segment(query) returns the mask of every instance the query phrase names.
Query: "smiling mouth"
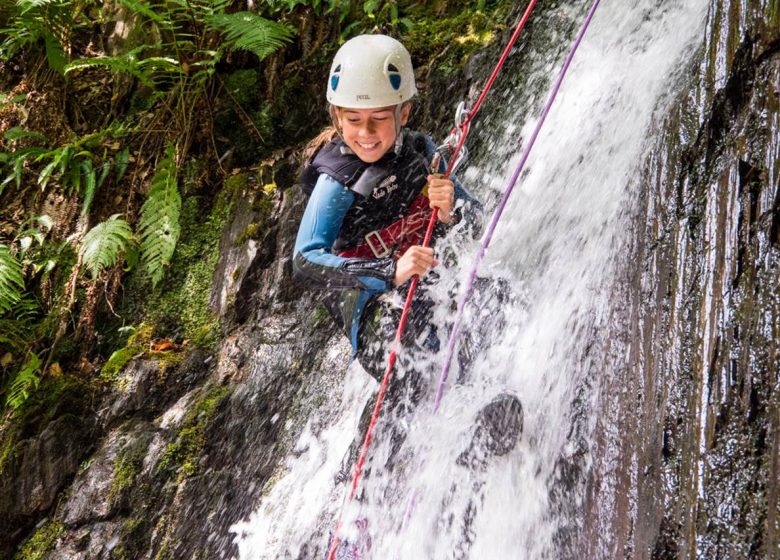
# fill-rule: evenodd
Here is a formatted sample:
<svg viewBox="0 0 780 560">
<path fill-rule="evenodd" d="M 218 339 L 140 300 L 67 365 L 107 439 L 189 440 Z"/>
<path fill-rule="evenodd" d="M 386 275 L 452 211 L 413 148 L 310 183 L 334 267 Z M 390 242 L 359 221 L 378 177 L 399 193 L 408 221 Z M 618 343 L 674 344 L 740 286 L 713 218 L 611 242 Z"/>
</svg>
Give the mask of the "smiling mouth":
<svg viewBox="0 0 780 560">
<path fill-rule="evenodd" d="M 379 142 L 368 144 L 357 142 L 357 143 L 361 148 L 369 150 L 375 148 L 379 145 Z"/>
</svg>

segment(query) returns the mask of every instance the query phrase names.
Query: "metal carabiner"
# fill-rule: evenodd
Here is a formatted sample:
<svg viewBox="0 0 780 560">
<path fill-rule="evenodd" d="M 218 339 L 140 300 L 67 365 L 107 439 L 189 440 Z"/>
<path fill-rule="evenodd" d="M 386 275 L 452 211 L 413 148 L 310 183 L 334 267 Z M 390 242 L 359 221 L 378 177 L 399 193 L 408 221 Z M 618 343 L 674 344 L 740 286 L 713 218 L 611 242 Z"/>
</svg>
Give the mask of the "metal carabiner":
<svg viewBox="0 0 780 560">
<path fill-rule="evenodd" d="M 440 154 L 445 162 L 453 155 L 463 136 L 467 130 L 467 121 L 469 113 L 466 109 L 466 103 L 462 100 L 456 108 L 455 119 L 455 126 L 441 145 L 436 148 L 436 152 Z M 450 170 L 451 176 L 468 158 L 468 151 L 464 143 L 461 148 Z"/>
<path fill-rule="evenodd" d="M 469 112 L 466 107 L 466 101 L 461 101 L 458 105 L 456 109 L 455 116 L 455 126 L 457 129 L 461 129 L 465 123 L 469 116 Z"/>
</svg>

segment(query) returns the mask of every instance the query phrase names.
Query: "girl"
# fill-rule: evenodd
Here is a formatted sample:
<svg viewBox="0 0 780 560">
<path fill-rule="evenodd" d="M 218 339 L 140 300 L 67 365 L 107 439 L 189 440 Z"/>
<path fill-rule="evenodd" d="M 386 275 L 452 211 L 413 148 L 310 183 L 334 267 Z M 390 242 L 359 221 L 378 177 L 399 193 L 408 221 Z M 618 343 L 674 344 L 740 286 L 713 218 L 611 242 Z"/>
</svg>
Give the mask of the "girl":
<svg viewBox="0 0 780 560">
<path fill-rule="evenodd" d="M 476 234 L 481 217 L 481 207 L 457 182 L 430 174 L 435 145 L 428 136 L 405 129 L 416 88 L 410 55 L 401 43 L 385 35 L 360 35 L 343 44 L 333 60 L 327 90 L 327 98 L 334 129 L 325 133 L 331 140 L 315 152 L 302 172 L 302 182 L 310 197 L 298 231 L 293 262 L 295 278 L 311 287 L 331 290 L 325 305 L 350 339 L 361 365 L 378 380 L 383 376 L 387 342 L 392 339 L 399 310 L 381 296 L 403 288 L 413 275 L 425 276 L 437 263 L 432 248 L 421 246 L 430 210 L 436 211 L 439 222 L 435 237 L 460 220 L 467 220 Z M 408 341 L 420 339 L 420 329 L 429 328 L 430 303 L 420 298 L 410 316 Z M 423 337 L 425 350 L 437 350 L 438 337 L 432 332 Z"/>
</svg>

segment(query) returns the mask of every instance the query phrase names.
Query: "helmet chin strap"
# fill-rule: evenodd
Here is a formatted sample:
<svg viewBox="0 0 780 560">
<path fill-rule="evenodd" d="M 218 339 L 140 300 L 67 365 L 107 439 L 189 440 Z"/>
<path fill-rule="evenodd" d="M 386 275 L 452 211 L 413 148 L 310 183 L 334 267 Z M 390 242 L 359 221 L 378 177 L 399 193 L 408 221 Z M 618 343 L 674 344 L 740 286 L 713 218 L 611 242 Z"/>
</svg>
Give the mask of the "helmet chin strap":
<svg viewBox="0 0 780 560">
<path fill-rule="evenodd" d="M 395 106 L 394 113 L 395 134 L 396 136 L 395 140 L 394 151 L 396 155 L 400 154 L 401 149 L 403 145 L 403 136 L 401 133 L 401 114 L 403 103 L 399 103 L 399 104 Z"/>
</svg>

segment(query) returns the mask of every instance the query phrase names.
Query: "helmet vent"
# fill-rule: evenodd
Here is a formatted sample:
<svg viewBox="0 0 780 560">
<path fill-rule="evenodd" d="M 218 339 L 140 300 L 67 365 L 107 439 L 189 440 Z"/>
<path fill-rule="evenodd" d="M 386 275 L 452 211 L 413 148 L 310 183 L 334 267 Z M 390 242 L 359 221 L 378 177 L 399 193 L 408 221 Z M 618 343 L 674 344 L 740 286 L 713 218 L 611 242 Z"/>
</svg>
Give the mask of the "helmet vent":
<svg viewBox="0 0 780 560">
<path fill-rule="evenodd" d="M 333 71 L 330 80 L 331 89 L 335 92 L 337 88 L 339 83 L 339 74 L 341 71 L 341 66 L 339 63 Z"/>
<path fill-rule="evenodd" d="M 387 68 L 387 75 L 391 85 L 395 91 L 399 90 L 401 86 L 402 80 L 400 72 L 397 67 L 393 63 L 388 63 Z"/>
</svg>

